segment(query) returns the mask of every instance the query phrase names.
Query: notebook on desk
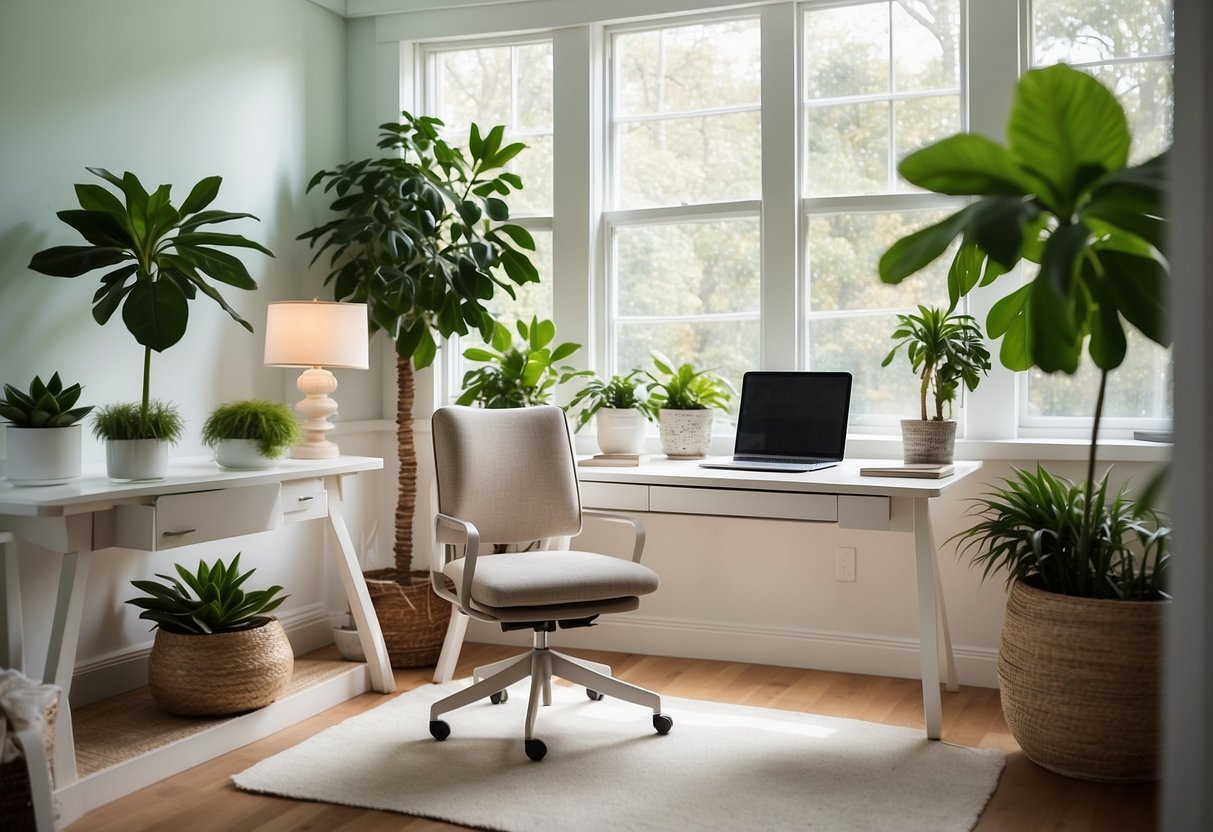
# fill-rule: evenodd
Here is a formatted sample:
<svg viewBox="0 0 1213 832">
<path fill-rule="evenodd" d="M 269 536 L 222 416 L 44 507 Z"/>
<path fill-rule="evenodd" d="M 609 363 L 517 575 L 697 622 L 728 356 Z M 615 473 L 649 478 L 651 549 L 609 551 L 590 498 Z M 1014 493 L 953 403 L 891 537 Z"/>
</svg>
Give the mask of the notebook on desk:
<svg viewBox="0 0 1213 832">
<path fill-rule="evenodd" d="M 843 459 L 849 413 L 852 376 L 848 372 L 778 371 L 757 371 L 744 374 L 740 401 L 734 455 L 730 460 L 699 463 L 701 467 L 798 473 L 834 466 Z"/>
</svg>

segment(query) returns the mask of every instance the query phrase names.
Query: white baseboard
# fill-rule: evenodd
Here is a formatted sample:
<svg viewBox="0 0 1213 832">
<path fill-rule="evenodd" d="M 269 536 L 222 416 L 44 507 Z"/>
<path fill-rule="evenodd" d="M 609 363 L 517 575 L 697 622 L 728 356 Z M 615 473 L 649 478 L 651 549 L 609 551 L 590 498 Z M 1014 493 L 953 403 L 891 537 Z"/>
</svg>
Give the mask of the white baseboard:
<svg viewBox="0 0 1213 832">
<path fill-rule="evenodd" d="M 561 646 L 783 666 L 905 678 L 920 678 L 918 641 L 847 633 L 724 625 L 713 622 L 674 621 L 630 616 L 614 616 L 591 628 L 563 630 L 553 634 L 553 647 Z M 996 649 L 953 646 L 959 681 L 964 685 L 997 688 Z M 473 620 L 468 628 L 468 639 L 495 644 L 526 644 L 526 634 L 503 633 L 498 626 Z"/>
<path fill-rule="evenodd" d="M 70 699 L 72 707 L 78 707 L 134 689 L 147 683 L 147 664 L 152 644 L 149 642 L 120 650 L 77 664 L 73 677 Z M 317 603 L 277 614 L 297 656 L 332 643 L 330 612 L 325 605 Z"/>
</svg>

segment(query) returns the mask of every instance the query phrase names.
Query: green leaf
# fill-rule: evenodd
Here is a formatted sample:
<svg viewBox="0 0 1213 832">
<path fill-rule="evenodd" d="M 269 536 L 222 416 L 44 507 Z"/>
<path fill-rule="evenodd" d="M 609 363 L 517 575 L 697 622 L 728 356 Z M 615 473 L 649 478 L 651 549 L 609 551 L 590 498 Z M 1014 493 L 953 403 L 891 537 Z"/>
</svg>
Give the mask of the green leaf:
<svg viewBox="0 0 1213 832">
<path fill-rule="evenodd" d="M 1025 303 L 1023 314 L 1018 315 L 1009 322 L 1001 341 L 1000 350 L 1000 362 L 1009 369 L 1016 372 L 1025 371 L 1031 368 L 1033 364 L 1031 353 L 1031 346 L 1028 333 L 1028 321 L 1027 308 Z"/>
<path fill-rule="evenodd" d="M 1008 150 L 981 134 L 965 133 L 946 138 L 906 156 L 898 167 L 898 172 L 910 183 L 933 192 L 954 195 L 1007 195 L 1020 196 L 1034 192 L 1038 185 L 1036 178 L 1021 168 Z"/>
<path fill-rule="evenodd" d="M 976 205 L 970 205 L 943 220 L 904 237 L 895 242 L 881 257 L 879 263 L 880 278 L 884 283 L 897 284 L 910 275 L 920 270 L 940 256 L 950 244 L 966 227 L 973 215 Z"/>
<path fill-rule="evenodd" d="M 128 247 L 131 243 L 131 239 L 124 227 L 108 214 L 101 211 L 65 210 L 57 212 L 56 216 L 81 234 L 92 245 L 102 247 Z"/>
<path fill-rule="evenodd" d="M 1114 251 L 1099 251 L 1098 259 L 1106 280 L 1108 291 L 1107 296 L 1121 315 L 1151 340 L 1163 346 L 1170 346 L 1170 340 L 1167 328 L 1167 272 L 1163 265 L 1155 260 Z"/>
<path fill-rule="evenodd" d="M 495 231 L 506 234 L 516 244 L 520 247 L 531 252 L 535 250 L 535 242 L 533 237 L 527 229 L 521 226 L 511 224 L 507 224 L 498 227 Z M 489 235 L 495 239 L 495 235 Z"/>
<path fill-rule="evenodd" d="M 1020 258 L 1024 240 L 1025 228 L 1039 216 L 1039 209 L 1033 204 L 1014 197 L 988 197 L 973 205 L 965 235 L 966 241 L 973 240 L 995 261 L 1005 270 L 1013 268 Z"/>
<path fill-rule="evenodd" d="M 157 351 L 162 351 L 174 345 L 184 336 L 188 320 L 188 301 L 172 281 L 160 280 L 153 282 L 139 282 L 134 285 L 123 306 L 123 321 L 138 343 Z"/>
<path fill-rule="evenodd" d="M 1030 311 L 1030 347 L 1032 361 L 1047 373 L 1061 371 L 1071 374 L 1076 371 L 1080 355 L 1081 339 L 1073 311 L 1074 301 L 1059 292 L 1057 288 L 1050 280 L 1039 277 L 1030 284 L 1031 290 L 1028 307 Z"/>
<path fill-rule="evenodd" d="M 250 248 L 272 257 L 274 256 L 270 250 L 258 243 L 239 235 L 210 232 L 192 232 L 190 233 L 180 233 L 174 237 L 172 243 L 178 247 L 204 245 Z"/>
<path fill-rule="evenodd" d="M 185 216 L 195 214 L 207 207 L 217 196 L 222 180 L 221 176 L 211 176 L 203 179 L 196 184 L 180 207 L 180 216 Z"/>
<path fill-rule="evenodd" d="M 90 184 L 75 184 L 74 189 L 81 208 L 87 211 L 94 211 L 106 214 L 124 227 L 129 234 L 133 232 L 125 206 L 116 196 L 106 189 L 98 185 Z"/>
<path fill-rule="evenodd" d="M 1068 304 L 1073 294 L 1074 279 L 1090 236 L 1090 229 L 1080 222 L 1058 227 L 1045 243 L 1042 255 L 1039 274 L 1036 280 L 1048 284 L 1050 293 L 1054 295 L 1062 302 Z"/>
<path fill-rule="evenodd" d="M 1091 320 L 1091 335 L 1088 345 L 1088 351 L 1097 367 L 1106 370 L 1114 369 L 1122 364 L 1127 351 L 1127 343 L 1125 335 L 1115 303 L 1109 295 L 1106 285 L 1097 281 L 1092 283 L 1097 309 Z"/>
<path fill-rule="evenodd" d="M 188 247 L 178 247 L 177 252 L 179 257 L 218 281 L 241 289 L 252 290 L 257 288 L 257 284 L 248 272 L 242 261 L 232 255 L 210 248 L 190 246 Z"/>
<path fill-rule="evenodd" d="M 76 277 L 97 269 L 117 264 L 128 258 L 128 254 L 122 249 L 91 246 L 57 246 L 46 249 L 35 254 L 29 263 L 28 268 L 47 275 L 65 277 Z"/>
<path fill-rule="evenodd" d="M 508 207 L 504 201 L 495 197 L 490 197 L 485 200 L 486 211 L 491 220 L 497 221 L 506 221 L 509 217 L 509 212 Z"/>
<path fill-rule="evenodd" d="M 1022 314 L 1031 292 L 1031 284 L 1025 284 L 1010 294 L 996 302 L 991 308 L 987 316 L 986 331 L 990 338 L 995 339 L 1001 337 L 1008 332 L 1014 320 Z"/>
</svg>

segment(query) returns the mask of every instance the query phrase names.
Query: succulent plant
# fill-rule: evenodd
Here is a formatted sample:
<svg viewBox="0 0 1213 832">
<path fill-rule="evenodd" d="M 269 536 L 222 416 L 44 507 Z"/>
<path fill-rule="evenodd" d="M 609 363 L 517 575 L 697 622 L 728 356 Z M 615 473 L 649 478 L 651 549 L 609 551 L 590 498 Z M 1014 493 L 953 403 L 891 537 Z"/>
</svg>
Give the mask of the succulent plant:
<svg viewBox="0 0 1213 832">
<path fill-rule="evenodd" d="M 92 410 L 92 406 L 73 408 L 82 391 L 82 386 L 76 383 L 65 389 L 57 371 L 46 384 L 36 375 L 31 383 L 27 394 L 8 384 L 4 385 L 5 400 L 0 401 L 0 415 L 10 420 L 14 427 L 29 428 L 60 428 L 75 424 Z"/>
<path fill-rule="evenodd" d="M 267 615 L 281 605 L 288 596 L 276 597 L 283 587 L 275 585 L 263 590 L 245 592 L 241 586 L 255 570 L 251 569 L 241 574 L 239 570 L 239 552 L 227 566 L 219 558 L 210 567 L 202 560 L 194 573 L 179 564 L 174 565 L 179 578 L 157 573 L 163 581 L 137 580 L 131 582 L 134 587 L 148 594 L 124 602 L 143 609 L 138 618 L 153 621 L 155 625 L 171 632 L 183 634 L 208 634 L 250 629 L 263 623 Z"/>
</svg>

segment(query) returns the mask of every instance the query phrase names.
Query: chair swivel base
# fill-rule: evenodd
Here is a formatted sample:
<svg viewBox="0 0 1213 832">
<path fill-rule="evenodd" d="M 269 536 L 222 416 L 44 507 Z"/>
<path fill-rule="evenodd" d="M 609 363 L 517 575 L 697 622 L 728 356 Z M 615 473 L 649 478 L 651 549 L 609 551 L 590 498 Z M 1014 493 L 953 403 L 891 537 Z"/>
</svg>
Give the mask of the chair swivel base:
<svg viewBox="0 0 1213 832">
<path fill-rule="evenodd" d="M 535 632 L 535 646 L 528 653 L 475 669 L 473 673 L 474 683 L 469 687 L 452 694 L 433 704 L 430 711 L 430 733 L 439 742 L 450 736 L 450 726 L 438 716 L 486 697 L 495 705 L 508 700 L 508 686 L 529 676 L 531 681 L 525 728 L 525 751 L 530 760 L 539 761 L 546 755 L 546 745 L 534 736 L 534 727 L 540 699 L 546 705 L 551 705 L 551 678 L 556 676 L 586 687 L 589 699 L 598 701 L 608 694 L 624 701 L 652 708 L 654 729 L 660 734 L 668 734 L 674 720 L 661 712 L 661 700 L 658 694 L 612 677 L 608 666 L 575 658 L 550 650 L 546 642 L 546 632 Z"/>
</svg>

